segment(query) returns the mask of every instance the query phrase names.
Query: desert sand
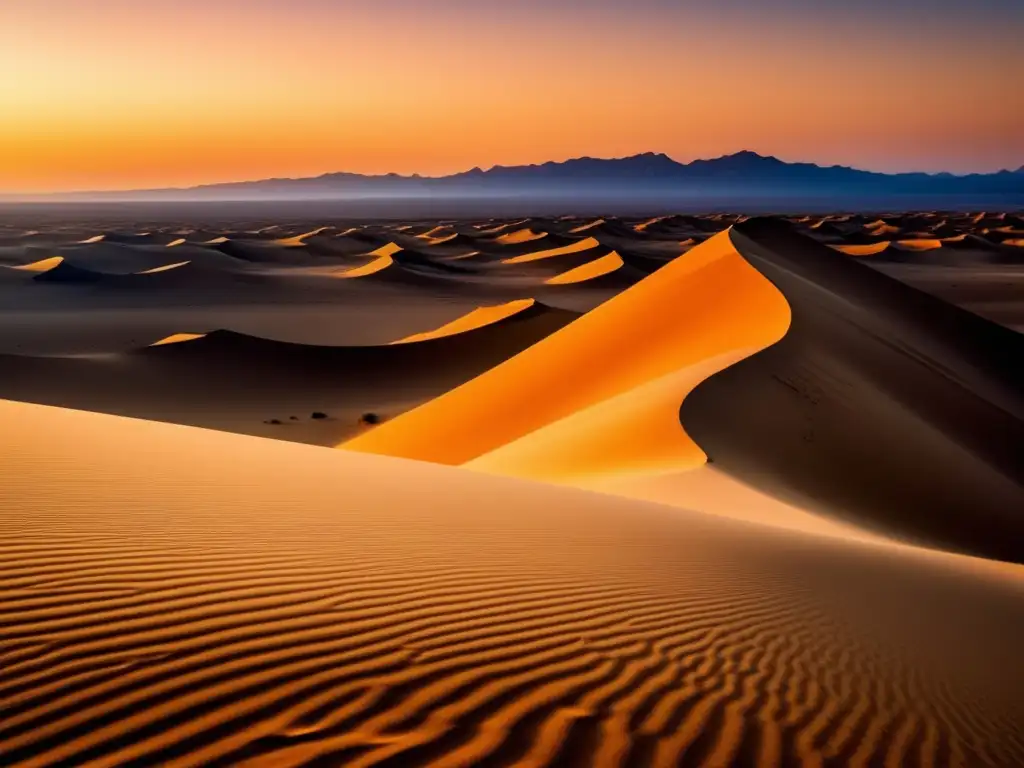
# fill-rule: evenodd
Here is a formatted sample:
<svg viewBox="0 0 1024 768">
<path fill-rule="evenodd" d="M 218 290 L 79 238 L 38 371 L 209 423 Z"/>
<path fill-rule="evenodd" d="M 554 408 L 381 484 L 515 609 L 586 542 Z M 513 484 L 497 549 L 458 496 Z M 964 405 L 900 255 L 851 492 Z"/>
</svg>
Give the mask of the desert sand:
<svg viewBox="0 0 1024 768">
<path fill-rule="evenodd" d="M 0 221 L 0 764 L 35 766 L 996 766 L 1024 765 L 1024 464 L 1024 375 L 1020 374 L 1024 219 L 980 212 L 751 218 L 734 215 L 387 222 Z"/>
<path fill-rule="evenodd" d="M 1024 578 L 1018 566 L 990 567 L 967 558 L 804 534 L 656 505 L 418 463 L 25 404 L 4 403 L 3 532 L 4 711 L 0 748 L 11 765 L 477 765 L 486 764 L 677 765 L 1014 765 L 1024 758 L 1019 648 L 1024 639 Z"/>
</svg>

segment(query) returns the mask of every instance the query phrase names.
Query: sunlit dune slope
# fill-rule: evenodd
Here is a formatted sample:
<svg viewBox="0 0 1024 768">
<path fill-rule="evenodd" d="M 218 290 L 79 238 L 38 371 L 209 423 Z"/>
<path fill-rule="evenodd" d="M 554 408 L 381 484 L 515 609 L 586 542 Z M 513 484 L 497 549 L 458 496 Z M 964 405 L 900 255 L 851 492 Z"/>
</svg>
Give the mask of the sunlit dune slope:
<svg viewBox="0 0 1024 768">
<path fill-rule="evenodd" d="M 136 274 L 153 274 L 163 272 L 182 267 L 191 263 L 188 261 L 182 261 L 164 265 L 142 271 Z"/>
<path fill-rule="evenodd" d="M 894 246 L 901 249 L 911 251 L 928 251 L 941 248 L 943 244 L 941 240 L 936 238 L 927 238 L 923 239 L 913 239 L 899 240 L 894 243 Z"/>
<path fill-rule="evenodd" d="M 545 281 L 548 285 L 564 285 L 587 281 L 613 272 L 624 265 L 623 258 L 613 251 L 605 255 L 579 266 L 559 274 Z"/>
<path fill-rule="evenodd" d="M 526 253 L 521 255 L 504 259 L 504 263 L 509 264 L 517 264 L 524 263 L 566 255 L 568 255 L 600 247 L 600 243 L 592 237 L 588 237 L 571 244 L 551 249 L 540 250 Z"/>
<path fill-rule="evenodd" d="M 207 335 L 203 333 L 190 333 L 184 332 L 171 335 L 157 341 L 150 345 L 154 347 L 184 342 L 193 341 L 203 338 Z"/>
<path fill-rule="evenodd" d="M 722 470 L 758 488 L 809 508 L 849 519 L 865 526 L 917 541 L 1006 560 L 1024 561 L 1024 468 L 1020 453 L 1024 432 L 1024 336 L 927 295 L 794 232 L 782 222 L 760 218 L 737 226 L 732 235 L 742 255 L 783 293 L 793 313 L 792 327 L 780 342 L 702 382 L 683 402 L 681 415 L 684 428 Z"/>
<path fill-rule="evenodd" d="M 548 233 L 543 231 L 538 231 L 528 228 L 518 230 L 502 234 L 495 238 L 495 242 L 505 245 L 519 244 L 534 241 L 546 237 Z"/>
<path fill-rule="evenodd" d="M 948 765 L 995 768 L 1024 764 L 1024 582 L 1019 569 L 998 570 L 964 558 L 880 547 L 783 531 L 667 508 L 444 467 L 1 401 L 0 608 L 4 654 L 0 672 L 0 751 L 5 766 L 420 766 L 521 765 L 645 768 L 653 766 Z"/>
<path fill-rule="evenodd" d="M 57 256 L 53 256 L 28 264 L 20 265 L 12 267 L 14 269 L 36 273 L 44 273 L 49 271 L 60 265 L 64 261 L 63 257 Z"/>
<path fill-rule="evenodd" d="M 885 252 L 889 249 L 891 245 L 890 241 L 880 241 L 880 242 L 869 244 L 845 244 L 841 245 L 833 244 L 829 246 L 838 251 L 847 255 L 859 257 L 874 256 Z"/>
<path fill-rule="evenodd" d="M 408 336 L 393 343 L 398 344 L 429 340 L 465 332 L 491 324 L 528 310 L 536 304 L 535 299 L 522 299 L 494 306 L 479 307 L 464 315 L 434 330 Z"/>
<path fill-rule="evenodd" d="M 590 436 L 590 426 L 568 428 L 574 453 L 560 453 L 559 462 L 571 463 L 577 472 L 594 460 L 602 471 L 629 455 L 632 462 L 647 463 L 667 449 L 676 462 L 681 451 L 690 463 L 698 463 L 703 455 L 684 435 L 676 414 L 687 389 L 717 369 L 778 339 L 788 327 L 789 315 L 784 298 L 736 252 L 727 233 L 722 233 L 538 344 L 469 383 L 346 444 L 341 447 L 452 464 L 464 463 L 587 409 L 595 410 L 579 418 L 626 432 Z M 603 447 L 586 448 L 574 442 L 593 438 Z M 557 473 L 560 466 L 538 458 L 533 464 L 544 464 Z M 564 447 L 566 438 L 560 430 L 555 444 Z M 604 448 L 614 451 L 605 461 Z"/>
<path fill-rule="evenodd" d="M 382 271 L 387 269 L 394 264 L 393 254 L 399 250 L 396 245 L 396 250 L 375 254 L 376 257 L 370 262 L 360 267 L 351 268 L 340 271 L 335 274 L 339 277 L 350 278 L 356 278 L 368 276 Z"/>
</svg>

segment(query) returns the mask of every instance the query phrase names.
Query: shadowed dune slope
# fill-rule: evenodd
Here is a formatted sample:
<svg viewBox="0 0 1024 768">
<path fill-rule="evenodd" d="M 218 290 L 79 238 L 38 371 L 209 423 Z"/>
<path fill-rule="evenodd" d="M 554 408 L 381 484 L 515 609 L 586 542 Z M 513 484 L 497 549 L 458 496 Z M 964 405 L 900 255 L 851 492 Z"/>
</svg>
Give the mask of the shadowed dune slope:
<svg viewBox="0 0 1024 768">
<path fill-rule="evenodd" d="M 1024 582 L 1019 569 L 950 556 L 808 536 L 658 506 L 437 466 L 1 401 L 0 620 L 2 627 L 0 750 L 5 766 L 204 766 L 223 768 L 518 765 L 641 768 L 667 766 L 946 765 L 997 768 L 1024 764 L 1024 674 L 1018 656 L 1024 641 Z"/>
<path fill-rule="evenodd" d="M 577 314 L 535 303 L 527 309 L 482 326 L 412 343 L 362 347 L 333 347 L 287 343 L 221 330 L 206 334 L 178 333 L 134 352 L 102 356 L 52 357 L 0 355 L 0 397 L 327 445 L 333 445 L 359 431 L 358 416 L 367 411 L 386 417 L 402 412 L 467 381 L 570 323 Z M 315 410 L 328 413 L 331 419 L 293 424 L 289 417 L 298 413 L 305 417 Z M 279 425 L 267 422 L 273 418 L 287 422 Z"/>
<path fill-rule="evenodd" d="M 701 378 L 781 337 L 789 323 L 788 309 L 782 295 L 735 251 L 727 233 L 722 233 L 523 353 L 461 387 L 346 444 L 345 448 L 458 465 L 488 453 L 539 429 L 591 408 L 602 429 L 623 429 L 621 433 L 600 432 L 601 437 L 616 441 L 615 460 L 626 460 L 625 450 L 633 463 L 657 462 L 666 450 L 676 461 L 684 453 L 687 463 L 701 463 L 704 454 L 688 440 L 678 424 L 678 405 L 685 391 Z M 584 451 L 574 471 L 599 458 L 597 449 Z M 578 461 L 559 448 L 562 463 Z M 545 453 L 547 471 L 557 471 Z M 600 460 L 600 470 L 608 469 L 609 460 Z M 668 398 L 668 418 L 661 419 Z M 574 450 L 584 450 L 574 437 Z"/>
<path fill-rule="evenodd" d="M 793 232 L 787 224 L 763 218 L 736 226 L 733 238 L 744 257 L 782 292 L 793 311 L 792 328 L 780 342 L 699 384 L 681 406 L 683 426 L 721 470 L 768 492 L 909 539 L 1005 560 L 1024 562 L 1024 367 L 1024 337 L 903 284 Z"/>
</svg>

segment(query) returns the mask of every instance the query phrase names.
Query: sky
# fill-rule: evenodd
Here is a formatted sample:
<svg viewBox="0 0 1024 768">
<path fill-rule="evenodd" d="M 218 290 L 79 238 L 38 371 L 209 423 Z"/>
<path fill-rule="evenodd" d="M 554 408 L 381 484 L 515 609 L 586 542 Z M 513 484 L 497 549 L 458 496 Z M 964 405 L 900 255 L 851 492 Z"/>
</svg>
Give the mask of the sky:
<svg viewBox="0 0 1024 768">
<path fill-rule="evenodd" d="M 438 175 L 473 168 L 658 151 L 684 161 L 749 149 L 791 160 L 836 163 L 883 171 L 982 172 L 1024 166 L 1024 1 L 1011 0 L 413 0 L 1 0 L 0 5 L 0 193 L 146 188 L 346 171 Z"/>
</svg>

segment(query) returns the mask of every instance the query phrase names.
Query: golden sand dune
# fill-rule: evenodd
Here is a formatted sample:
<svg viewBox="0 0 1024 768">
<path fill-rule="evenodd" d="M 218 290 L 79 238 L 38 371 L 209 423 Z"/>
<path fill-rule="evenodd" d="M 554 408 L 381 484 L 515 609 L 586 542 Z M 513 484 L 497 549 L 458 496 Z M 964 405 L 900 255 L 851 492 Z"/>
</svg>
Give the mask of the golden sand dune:
<svg viewBox="0 0 1024 768">
<path fill-rule="evenodd" d="M 500 321 L 527 310 L 536 304 L 535 299 L 522 299 L 494 306 L 487 306 L 479 307 L 464 315 L 434 330 L 411 335 L 392 343 L 399 344 L 430 340 L 466 332 Z"/>
<path fill-rule="evenodd" d="M 744 257 L 782 292 L 792 311 L 792 324 L 784 338 L 761 353 L 740 361 L 701 383 L 682 403 L 681 424 L 721 470 L 766 492 L 807 507 L 915 542 L 1024 563 L 1024 467 L 1015 446 L 1024 445 L 1024 372 L 1010 361 L 1024 357 L 1024 337 L 909 287 L 867 266 L 871 260 L 850 259 L 801 235 L 782 222 L 762 218 L 736 226 L 731 236 Z"/>
<path fill-rule="evenodd" d="M 579 234 L 596 228 L 600 228 L 602 225 L 606 224 L 606 220 L 602 218 L 599 218 L 594 220 L 572 228 L 569 231 L 574 234 Z"/>
<path fill-rule="evenodd" d="M 53 256 L 28 264 L 15 266 L 11 268 L 29 272 L 38 273 L 45 273 L 55 268 L 64 262 L 64 258 L 60 256 Z"/>
<path fill-rule="evenodd" d="M 336 276 L 346 278 L 356 278 L 368 276 L 382 271 L 394 265 L 394 261 L 393 254 L 402 249 L 396 247 L 397 250 L 380 249 L 381 251 L 372 261 L 360 267 L 350 268 L 334 273 Z"/>
<path fill-rule="evenodd" d="M 154 347 L 184 342 L 192 341 L 203 338 L 207 335 L 206 334 L 200 333 L 178 333 L 166 337 L 150 345 Z"/>
<path fill-rule="evenodd" d="M 909 239 L 899 240 L 894 243 L 894 246 L 901 249 L 911 251 L 925 251 L 937 249 L 942 247 L 943 243 L 942 239 L 932 238 L 921 238 L 919 239 Z"/>
<path fill-rule="evenodd" d="M 634 230 L 639 233 L 643 233 L 652 226 L 660 222 L 667 217 L 653 217 L 635 225 L 634 226 Z"/>
<path fill-rule="evenodd" d="M 389 242 L 371 251 L 369 255 L 381 257 L 388 256 L 393 256 L 403 250 L 402 247 L 393 242 Z"/>
<path fill-rule="evenodd" d="M 525 228 L 502 234 L 495 238 L 495 242 L 505 245 L 519 244 L 538 240 L 548 236 L 548 233 L 544 231 L 537 231 L 530 228 Z"/>
<path fill-rule="evenodd" d="M 873 256 L 883 253 L 889 249 L 891 245 L 891 241 L 880 241 L 880 242 L 868 244 L 856 244 L 830 245 L 833 249 L 845 254 L 858 257 Z"/>
<path fill-rule="evenodd" d="M 684 511 L 423 464 L 0 401 L 4 461 L 0 466 L 0 615 L 4 640 L 0 682 L 0 751 L 7 766 L 462 766 L 495 764 L 604 766 L 957 765 L 1000 768 L 1024 764 L 1024 675 L 1018 659 L 1024 640 L 1024 580 L 1019 569 L 995 570 L 965 559 L 776 530 Z"/>
<path fill-rule="evenodd" d="M 180 262 L 172 263 L 141 271 L 135 274 L 152 274 L 164 272 L 183 267 L 190 264 L 190 261 L 182 261 Z"/>
<path fill-rule="evenodd" d="M 431 240 L 444 239 L 455 235 L 456 233 L 450 226 L 444 225 L 439 225 L 416 236 L 426 240 Z"/>
<path fill-rule="evenodd" d="M 522 459 L 530 466 L 545 464 L 547 473 L 584 472 L 591 461 L 599 461 L 602 471 L 637 451 L 636 465 L 655 461 L 666 449 L 676 462 L 680 451 L 692 456 L 694 451 L 675 418 L 659 421 L 670 407 L 677 413 L 683 394 L 675 377 L 682 376 L 690 387 L 728 362 L 756 351 L 784 334 L 789 321 L 788 307 L 780 294 L 734 250 L 728 234 L 724 232 L 534 347 L 471 382 L 342 446 L 346 448 L 460 465 L 552 424 L 551 441 L 536 449 L 546 458 Z M 612 422 L 627 434 L 591 434 L 591 419 L 595 429 L 608 427 Z M 574 451 L 556 459 L 548 454 L 563 450 L 569 441 Z M 599 459 L 605 447 L 613 451 L 607 460 Z M 623 438 L 614 449 L 604 442 Z M 592 449 L 575 443 L 594 441 Z"/>
<path fill-rule="evenodd" d="M 329 226 L 325 226 L 297 235 L 291 237 L 281 238 L 274 241 L 277 245 L 288 247 L 296 247 L 304 245 L 306 240 L 313 238 L 326 232 L 332 231 L 334 228 Z"/>
<path fill-rule="evenodd" d="M 623 260 L 619 254 L 613 251 L 612 252 L 550 278 L 545 281 L 548 285 L 564 285 L 582 282 L 609 274 L 621 268 L 624 264 Z"/>
<path fill-rule="evenodd" d="M 526 253 L 521 255 L 504 259 L 503 264 L 519 264 L 566 255 L 574 254 L 601 247 L 599 242 L 591 236 L 573 243 L 556 248 Z"/>
</svg>

